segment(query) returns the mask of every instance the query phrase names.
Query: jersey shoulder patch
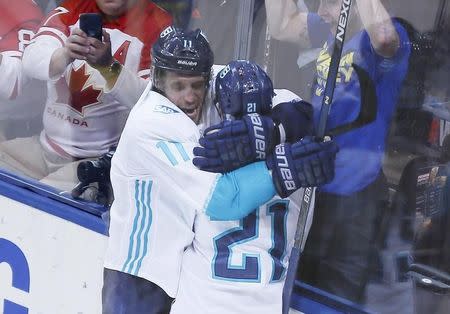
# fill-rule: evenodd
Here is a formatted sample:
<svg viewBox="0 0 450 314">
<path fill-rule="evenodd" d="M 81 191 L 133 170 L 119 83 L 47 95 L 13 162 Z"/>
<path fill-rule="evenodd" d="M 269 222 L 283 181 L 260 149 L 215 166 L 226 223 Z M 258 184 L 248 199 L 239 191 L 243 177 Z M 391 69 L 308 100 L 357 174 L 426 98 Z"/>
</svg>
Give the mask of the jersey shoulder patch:
<svg viewBox="0 0 450 314">
<path fill-rule="evenodd" d="M 153 109 L 154 112 L 157 112 L 165 114 L 172 114 L 179 113 L 181 112 L 170 107 L 163 105 L 156 105 Z"/>
</svg>

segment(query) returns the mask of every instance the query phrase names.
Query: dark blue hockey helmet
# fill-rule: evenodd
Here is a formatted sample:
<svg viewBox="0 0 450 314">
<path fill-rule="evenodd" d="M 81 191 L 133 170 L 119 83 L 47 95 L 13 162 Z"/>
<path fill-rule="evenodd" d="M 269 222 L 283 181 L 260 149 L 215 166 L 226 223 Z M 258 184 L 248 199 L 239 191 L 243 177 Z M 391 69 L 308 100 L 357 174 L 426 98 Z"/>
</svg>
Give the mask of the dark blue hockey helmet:
<svg viewBox="0 0 450 314">
<path fill-rule="evenodd" d="M 152 66 L 156 69 L 162 69 L 169 70 L 188 75 L 201 75 L 209 77 L 214 60 L 213 53 L 206 37 L 199 29 L 192 31 L 184 30 L 173 26 L 169 26 L 161 32 L 157 41 L 153 44 L 151 52 Z"/>
<path fill-rule="evenodd" d="M 256 63 L 244 60 L 231 61 L 224 69 L 219 72 L 216 78 L 215 85 L 216 101 L 223 114 L 228 115 L 238 118 L 246 114 L 251 113 L 268 114 L 272 107 L 272 98 L 274 94 L 272 81 L 264 70 Z"/>
</svg>

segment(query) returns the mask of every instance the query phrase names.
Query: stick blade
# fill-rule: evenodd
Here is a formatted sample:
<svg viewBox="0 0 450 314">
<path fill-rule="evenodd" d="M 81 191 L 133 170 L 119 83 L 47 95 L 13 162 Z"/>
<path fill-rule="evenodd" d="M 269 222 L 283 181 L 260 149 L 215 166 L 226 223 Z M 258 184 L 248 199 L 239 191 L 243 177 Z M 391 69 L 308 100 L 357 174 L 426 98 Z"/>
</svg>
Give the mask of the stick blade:
<svg viewBox="0 0 450 314">
<path fill-rule="evenodd" d="M 349 123 L 341 125 L 326 133 L 332 136 L 335 136 L 349 131 L 363 126 L 373 122 L 377 116 L 377 97 L 374 83 L 366 71 L 361 67 L 353 63 L 352 66 L 355 70 L 360 84 L 361 95 L 361 105 L 359 113 L 357 118 L 353 121 Z"/>
</svg>

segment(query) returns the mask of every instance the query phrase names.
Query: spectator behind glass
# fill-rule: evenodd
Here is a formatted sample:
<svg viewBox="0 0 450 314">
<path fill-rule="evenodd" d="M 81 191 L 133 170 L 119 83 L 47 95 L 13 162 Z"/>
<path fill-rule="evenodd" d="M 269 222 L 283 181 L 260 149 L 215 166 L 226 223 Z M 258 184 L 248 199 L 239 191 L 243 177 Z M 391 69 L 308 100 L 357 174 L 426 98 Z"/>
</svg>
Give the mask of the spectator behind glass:
<svg viewBox="0 0 450 314">
<path fill-rule="evenodd" d="M 316 204 L 313 224 L 306 245 L 299 269 L 301 279 L 310 284 L 355 302 L 364 302 L 365 289 L 369 276 L 369 256 L 372 252 L 372 239 L 376 232 L 375 221 L 387 200 L 388 193 L 387 184 L 382 171 L 382 161 L 387 133 L 398 97 L 398 92 L 407 71 L 410 46 L 406 31 L 399 23 L 392 21 L 385 8 L 379 0 L 355 0 L 349 13 L 349 23 L 339 69 L 334 98 L 328 120 L 329 129 L 355 119 L 360 109 L 360 88 L 351 64 L 355 63 L 365 69 L 375 83 L 378 102 L 378 111 L 376 121 L 363 127 L 338 136 L 335 139 L 340 148 L 336 161 L 336 174 L 334 180 L 321 188 L 316 196 Z M 321 0 L 317 14 L 300 12 L 293 0 L 265 0 L 269 28 L 272 35 L 277 39 L 297 42 L 304 47 L 323 47 L 317 60 L 317 79 L 313 87 L 312 103 L 314 108 L 314 120 L 318 122 L 326 79 L 328 72 L 334 38 L 333 34 L 336 29 L 342 2 L 338 0 Z M 324 32 L 326 24 L 329 24 L 328 31 Z"/>
<path fill-rule="evenodd" d="M 206 32 L 209 38 L 220 39 L 211 42 L 211 46 L 214 52 L 216 64 L 227 64 L 235 55 L 235 44 L 239 23 L 238 19 L 239 15 L 244 13 L 239 11 L 241 8 L 241 1 L 234 1 L 212 0 L 206 1 L 196 0 L 192 0 L 192 11 L 188 25 L 190 29 L 200 28 Z M 255 0 L 253 11 L 255 18 L 260 7 L 262 7 L 263 0 Z M 261 52 L 265 49 L 261 47 Z"/>
<path fill-rule="evenodd" d="M 20 0 L 13 2 L 4 0 L 0 0 L 0 116 L 0 142 L 19 136 L 29 136 L 41 130 L 41 118 L 44 102 L 45 104 L 45 84 L 29 78 L 24 74 L 21 60 L 24 49 L 30 42 L 41 21 L 43 16 L 41 11 L 37 5 L 30 0 Z"/>
<path fill-rule="evenodd" d="M 192 14 L 192 10 L 193 0 L 153 0 L 154 4 L 155 3 L 170 13 L 173 19 L 173 25 L 179 28 L 186 29 L 187 28 Z"/>
<path fill-rule="evenodd" d="M 171 18 L 166 12 L 151 2 L 144 0 L 116 0 L 112 1 L 100 0 L 68 0 L 48 14 L 32 42 L 24 53 L 23 61 L 26 73 L 30 76 L 48 82 L 48 96 L 43 116 L 44 129 L 39 136 L 5 142 L 0 147 L 3 154 L 0 162 L 0 166 L 37 179 L 64 190 L 69 190 L 78 182 L 76 175 L 77 166 L 80 160 L 99 156 L 107 152 L 109 147 L 116 144 L 131 108 L 136 102 L 147 84 L 150 65 L 150 47 L 162 29 L 171 23 Z M 101 13 L 103 21 L 103 42 L 87 37 L 85 33 L 79 29 L 79 14 L 88 12 Z"/>
<path fill-rule="evenodd" d="M 45 15 L 58 6 L 64 1 L 60 0 L 33 0 L 41 9 Z"/>
</svg>

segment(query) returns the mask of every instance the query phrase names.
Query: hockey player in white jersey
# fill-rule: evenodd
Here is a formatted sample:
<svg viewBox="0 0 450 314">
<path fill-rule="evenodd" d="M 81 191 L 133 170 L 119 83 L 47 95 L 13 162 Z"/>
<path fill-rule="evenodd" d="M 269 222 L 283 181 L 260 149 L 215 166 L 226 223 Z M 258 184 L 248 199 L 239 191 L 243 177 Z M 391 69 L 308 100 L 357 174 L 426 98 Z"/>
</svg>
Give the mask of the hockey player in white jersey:
<svg viewBox="0 0 450 314">
<path fill-rule="evenodd" d="M 268 165 L 273 171 L 274 178 L 278 178 L 277 195 L 242 219 L 231 221 L 217 221 L 202 213 L 198 213 L 194 224 L 195 235 L 192 244 L 185 250 L 178 294 L 172 309 L 171 314 L 190 313 L 234 313 L 238 314 L 251 313 L 281 313 L 282 303 L 282 291 L 290 250 L 293 244 L 297 218 L 300 210 L 301 191 L 290 188 L 273 167 L 277 157 L 282 157 L 282 149 L 298 149 L 298 146 L 287 144 L 275 148 L 280 154 L 270 154 L 273 149 L 269 142 L 261 143 L 261 137 L 255 134 L 263 134 L 269 137 L 276 137 L 275 142 L 284 141 L 293 143 L 302 137 L 312 133 L 312 109 L 310 105 L 292 97 L 292 93 L 285 90 L 277 90 L 273 100 L 274 108 L 265 108 L 259 104 L 269 103 L 261 94 L 252 95 L 248 89 L 255 85 L 271 86 L 270 80 L 260 68 L 253 64 L 243 61 L 233 61 L 217 75 L 216 82 L 216 92 L 219 106 L 224 112 L 234 114 L 239 112 L 239 106 L 243 106 L 245 112 L 247 104 L 257 104 L 263 114 L 269 114 L 269 117 L 252 114 L 208 128 L 200 142 L 205 147 L 198 147 L 193 151 L 197 155 L 193 162 L 205 171 L 226 172 L 254 161 L 269 158 Z M 310 175 L 309 163 L 330 169 L 324 170 L 328 175 L 332 165 L 316 156 L 302 163 L 305 167 L 301 170 L 306 178 Z M 258 132 L 255 131 L 252 121 L 265 120 Z M 302 145 L 322 145 L 307 137 Z M 311 184 L 315 185 L 328 180 L 318 175 Z M 312 220 L 312 211 L 310 211 L 309 226 Z M 271 118 L 276 122 L 272 129 Z M 283 121 L 283 125 L 278 125 L 277 121 Z M 300 116 L 296 111 L 304 112 Z M 299 186 L 297 181 L 293 186 Z M 283 198 L 278 195 L 290 197 Z M 269 95 L 273 93 L 271 88 Z"/>
<path fill-rule="evenodd" d="M 273 197 L 276 191 L 269 170 L 264 162 L 257 162 L 224 175 L 199 170 L 192 164 L 193 148 L 197 145 L 204 128 L 218 121 L 219 117 L 209 98 L 208 92 L 213 56 L 207 41 L 199 30 L 191 32 L 170 27 L 163 31 L 152 49 L 152 85 L 148 87 L 131 111 L 112 162 L 111 179 L 115 197 L 111 210 L 110 234 L 105 262 L 103 294 L 103 313 L 167 313 L 177 294 L 184 250 L 192 243 L 194 236 L 194 222 L 202 215 L 221 220 L 235 220 L 243 218 L 260 205 Z M 289 165 L 298 179 L 295 167 L 297 163 L 323 152 L 328 156 L 327 162 L 333 163 L 335 152 L 329 149 L 314 150 L 298 155 L 290 154 Z M 271 169 L 274 173 L 278 171 L 276 165 Z M 273 180 L 283 180 L 275 175 Z"/>
</svg>

